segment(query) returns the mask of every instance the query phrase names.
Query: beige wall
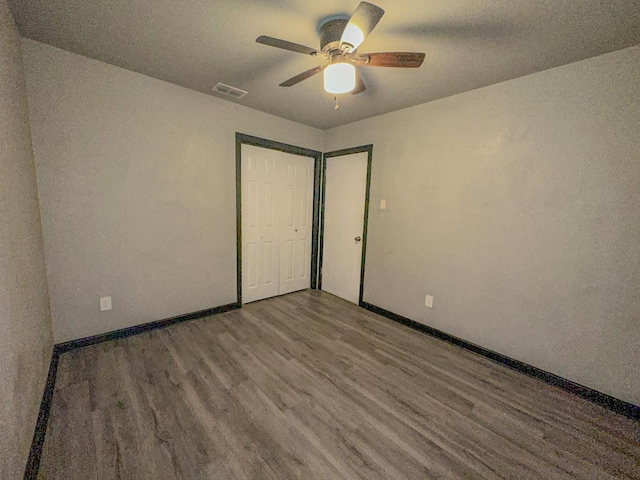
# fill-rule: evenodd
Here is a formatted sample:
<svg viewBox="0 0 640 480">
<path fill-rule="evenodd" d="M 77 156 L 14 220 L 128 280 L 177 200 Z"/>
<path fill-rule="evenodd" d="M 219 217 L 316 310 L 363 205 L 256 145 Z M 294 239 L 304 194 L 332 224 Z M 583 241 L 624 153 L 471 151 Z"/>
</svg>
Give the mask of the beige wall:
<svg viewBox="0 0 640 480">
<path fill-rule="evenodd" d="M 236 302 L 235 131 L 320 150 L 323 136 L 321 131 L 29 40 L 23 40 L 32 133 L 42 211 L 44 239 L 55 341 L 62 342 L 225 304 Z M 113 311 L 99 312 L 99 297 L 112 295 Z"/>
<path fill-rule="evenodd" d="M 31 442 L 52 352 L 52 339 L 35 173 L 28 118 L 20 39 L 5 0 L 0 0 L 0 356 L 0 479 L 22 479 Z"/>
<path fill-rule="evenodd" d="M 634 47 L 327 131 L 324 149 L 331 150 L 374 143 L 372 189 L 364 300 L 415 320 L 625 400 L 640 404 L 640 153 L 640 47 Z M 433 310 L 424 306 L 426 293 L 435 297 Z M 387 199 L 387 210 L 378 209 L 380 199 Z"/>
</svg>

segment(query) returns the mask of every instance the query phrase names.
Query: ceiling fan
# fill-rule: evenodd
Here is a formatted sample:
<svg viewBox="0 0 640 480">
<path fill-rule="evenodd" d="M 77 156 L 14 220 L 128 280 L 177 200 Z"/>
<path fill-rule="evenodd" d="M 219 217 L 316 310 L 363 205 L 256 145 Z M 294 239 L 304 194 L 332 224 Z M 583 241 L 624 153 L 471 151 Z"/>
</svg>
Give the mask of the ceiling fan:
<svg viewBox="0 0 640 480">
<path fill-rule="evenodd" d="M 412 68 L 420 67 L 425 57 L 425 53 L 407 52 L 357 53 L 357 49 L 376 26 L 384 14 L 384 10 L 377 6 L 363 1 L 358 6 L 350 18 L 334 18 L 323 23 L 320 28 L 320 50 L 268 36 L 261 36 L 256 39 L 257 43 L 326 59 L 328 63 L 303 72 L 281 83 L 281 87 L 290 87 L 319 73 L 324 71 L 324 88 L 328 92 L 336 95 L 346 93 L 357 94 L 363 92 L 366 88 L 355 67 L 389 67 Z"/>
</svg>

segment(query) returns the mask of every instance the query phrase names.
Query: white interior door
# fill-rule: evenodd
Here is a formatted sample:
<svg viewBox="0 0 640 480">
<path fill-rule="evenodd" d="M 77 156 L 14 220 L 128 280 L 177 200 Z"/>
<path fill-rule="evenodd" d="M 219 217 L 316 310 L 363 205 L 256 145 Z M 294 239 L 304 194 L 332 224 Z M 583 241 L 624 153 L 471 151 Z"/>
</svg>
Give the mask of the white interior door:
<svg viewBox="0 0 640 480">
<path fill-rule="evenodd" d="M 357 304 L 359 301 L 362 249 L 368 156 L 367 152 L 326 158 L 324 209 L 322 279 L 321 289 Z"/>
<path fill-rule="evenodd" d="M 286 176 L 284 180 L 282 211 L 280 233 L 281 242 L 279 294 L 284 294 L 310 287 L 310 277 L 312 238 L 313 169 L 314 163 L 312 158 L 285 154 L 280 159 L 285 164 Z"/>
<path fill-rule="evenodd" d="M 278 295 L 279 287 L 279 233 L 277 200 L 279 172 L 276 171 L 277 166 L 275 158 L 269 154 L 269 150 L 242 145 L 242 164 L 241 168 L 242 190 L 242 298 L 244 303 Z"/>
<path fill-rule="evenodd" d="M 311 239 L 313 199 L 313 159 L 249 145 L 242 145 L 241 155 L 242 243 L 242 302 L 246 303 L 310 287 Z"/>
</svg>

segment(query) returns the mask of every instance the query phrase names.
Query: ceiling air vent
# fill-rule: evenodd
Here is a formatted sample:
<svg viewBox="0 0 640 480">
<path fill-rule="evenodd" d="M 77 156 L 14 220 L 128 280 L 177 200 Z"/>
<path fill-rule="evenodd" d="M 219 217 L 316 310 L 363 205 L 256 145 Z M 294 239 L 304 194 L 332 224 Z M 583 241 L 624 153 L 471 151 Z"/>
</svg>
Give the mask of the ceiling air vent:
<svg viewBox="0 0 640 480">
<path fill-rule="evenodd" d="M 245 96 L 249 92 L 227 85 L 222 83 L 218 83 L 214 88 L 213 86 L 213 91 L 229 96 L 236 98 L 241 98 Z"/>
</svg>

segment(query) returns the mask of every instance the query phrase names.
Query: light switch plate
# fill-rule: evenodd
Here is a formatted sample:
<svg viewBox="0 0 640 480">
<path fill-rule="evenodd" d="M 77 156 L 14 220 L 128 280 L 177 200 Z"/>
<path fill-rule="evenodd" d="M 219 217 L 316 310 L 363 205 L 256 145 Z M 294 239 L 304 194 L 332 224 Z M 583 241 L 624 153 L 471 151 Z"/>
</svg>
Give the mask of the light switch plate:
<svg viewBox="0 0 640 480">
<path fill-rule="evenodd" d="M 112 300 L 110 296 L 106 296 L 108 297 L 101 297 L 100 300 L 100 311 L 107 311 L 112 309 Z"/>
<path fill-rule="evenodd" d="M 381 199 L 380 202 L 380 208 L 381 210 L 385 210 L 386 208 L 386 199 Z"/>
<path fill-rule="evenodd" d="M 429 308 L 433 308 L 433 300 L 434 300 L 433 296 L 427 295 L 426 294 L 425 302 L 425 306 Z"/>
</svg>

